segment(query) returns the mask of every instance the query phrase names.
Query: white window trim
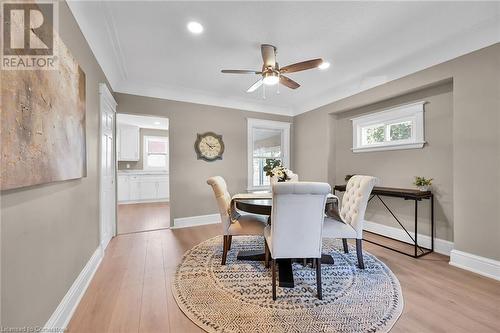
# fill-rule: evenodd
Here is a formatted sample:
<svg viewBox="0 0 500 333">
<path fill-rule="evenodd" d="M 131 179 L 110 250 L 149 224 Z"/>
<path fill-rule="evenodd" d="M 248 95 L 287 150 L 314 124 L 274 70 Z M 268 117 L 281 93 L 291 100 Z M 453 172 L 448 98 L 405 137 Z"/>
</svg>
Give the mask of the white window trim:
<svg viewBox="0 0 500 333">
<path fill-rule="evenodd" d="M 290 124 L 291 123 L 259 119 L 247 118 L 247 167 L 248 171 L 247 178 L 247 191 L 251 192 L 258 191 L 270 190 L 270 186 L 253 186 L 253 129 L 265 129 L 282 130 L 282 140 L 281 144 L 282 150 L 282 160 L 285 167 L 290 167 Z"/>
<path fill-rule="evenodd" d="M 427 101 L 420 101 L 413 103 L 404 105 L 378 112 L 365 115 L 351 119 L 353 128 L 353 143 L 352 152 L 368 152 L 389 150 L 412 149 L 423 148 L 425 143 L 424 134 L 424 105 Z M 402 140 L 399 142 L 391 142 L 387 141 L 379 144 L 375 144 L 367 146 L 363 146 L 361 137 L 362 133 L 362 128 L 367 126 L 374 125 L 378 123 L 398 122 L 402 122 L 412 120 L 414 127 L 412 130 L 412 137 L 407 140 Z"/>
<path fill-rule="evenodd" d="M 143 170 L 158 171 L 167 171 L 168 173 L 169 155 L 169 139 L 168 137 L 160 136 L 155 136 L 145 135 L 143 138 Z M 162 141 L 166 142 L 167 150 L 166 156 L 167 156 L 166 160 L 167 164 L 165 168 L 153 167 L 149 167 L 147 164 L 147 144 L 148 140 L 152 140 L 150 139 L 155 140 Z"/>
</svg>

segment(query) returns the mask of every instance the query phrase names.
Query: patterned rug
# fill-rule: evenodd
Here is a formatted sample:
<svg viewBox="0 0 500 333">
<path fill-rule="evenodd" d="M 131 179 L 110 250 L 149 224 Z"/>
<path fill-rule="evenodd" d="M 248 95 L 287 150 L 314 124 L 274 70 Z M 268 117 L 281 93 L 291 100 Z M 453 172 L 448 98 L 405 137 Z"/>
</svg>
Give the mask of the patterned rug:
<svg viewBox="0 0 500 333">
<path fill-rule="evenodd" d="M 222 246 L 222 236 L 207 240 L 185 253 L 177 269 L 172 286 L 173 293 L 179 307 L 198 326 L 209 332 L 388 332 L 403 311 L 403 298 L 399 281 L 386 265 L 369 253 L 364 252 L 365 270 L 358 269 L 355 248 L 350 248 L 349 254 L 344 254 L 341 248 L 341 242 L 337 240 L 324 240 L 323 253 L 331 254 L 335 261 L 335 265 L 322 265 L 323 300 L 317 299 L 315 269 L 294 262 L 293 269 L 295 288 L 277 288 L 277 300 L 273 302 L 271 291 L 271 270 L 265 268 L 263 262 L 241 261 L 235 259 L 239 250 L 249 250 L 262 249 L 264 240 L 258 236 L 243 236 L 233 237 L 232 246 L 225 266 L 221 266 Z"/>
</svg>

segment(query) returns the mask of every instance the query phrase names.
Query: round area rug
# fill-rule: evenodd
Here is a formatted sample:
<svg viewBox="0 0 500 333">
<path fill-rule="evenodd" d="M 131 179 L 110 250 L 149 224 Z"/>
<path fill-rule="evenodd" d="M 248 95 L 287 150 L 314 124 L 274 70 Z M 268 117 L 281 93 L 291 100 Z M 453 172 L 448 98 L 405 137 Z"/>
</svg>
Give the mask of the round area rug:
<svg viewBox="0 0 500 333">
<path fill-rule="evenodd" d="M 271 270 L 264 267 L 263 262 L 241 261 L 236 259 L 237 251 L 263 249 L 263 238 L 259 236 L 243 236 L 233 237 L 231 250 L 228 254 L 226 265 L 221 266 L 222 246 L 222 236 L 205 241 L 186 252 L 176 271 L 172 286 L 174 296 L 181 310 L 197 325 L 209 332 L 388 332 L 403 311 L 403 298 L 399 281 L 386 265 L 369 253 L 364 252 L 365 270 L 358 269 L 355 248 L 350 248 L 349 254 L 343 254 L 340 240 L 323 240 L 323 252 L 333 255 L 335 264 L 331 265 L 322 264 L 323 301 L 317 298 L 315 269 L 294 262 L 293 269 L 295 288 L 277 288 L 277 301 L 272 301 Z"/>
</svg>

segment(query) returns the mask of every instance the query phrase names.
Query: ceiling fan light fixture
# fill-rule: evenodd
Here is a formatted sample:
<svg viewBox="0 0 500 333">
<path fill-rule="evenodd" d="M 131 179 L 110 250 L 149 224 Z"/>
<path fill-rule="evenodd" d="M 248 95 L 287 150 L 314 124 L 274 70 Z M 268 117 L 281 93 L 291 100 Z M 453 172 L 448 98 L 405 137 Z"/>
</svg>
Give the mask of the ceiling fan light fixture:
<svg viewBox="0 0 500 333">
<path fill-rule="evenodd" d="M 324 70 L 329 68 L 330 67 L 330 63 L 329 62 L 323 61 L 318 67 L 319 69 Z"/>
<path fill-rule="evenodd" d="M 202 25 L 198 22 L 192 21 L 187 24 L 187 28 L 190 32 L 194 34 L 198 34 L 202 33 L 204 29 Z"/>
<path fill-rule="evenodd" d="M 263 73 L 263 83 L 266 85 L 275 85 L 279 83 L 279 78 L 277 74 L 273 72 Z"/>
</svg>

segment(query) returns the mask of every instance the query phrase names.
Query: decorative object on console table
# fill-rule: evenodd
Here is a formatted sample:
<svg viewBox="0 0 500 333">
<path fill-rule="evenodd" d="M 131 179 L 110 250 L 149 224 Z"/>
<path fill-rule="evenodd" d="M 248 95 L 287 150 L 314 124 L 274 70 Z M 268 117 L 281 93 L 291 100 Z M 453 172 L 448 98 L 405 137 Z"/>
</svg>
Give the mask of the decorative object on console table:
<svg viewBox="0 0 500 333">
<path fill-rule="evenodd" d="M 430 191 L 433 179 L 434 178 L 427 179 L 424 177 L 422 177 L 416 176 L 413 184 L 417 186 L 420 191 Z"/>
<path fill-rule="evenodd" d="M 415 189 L 407 189 L 383 187 L 374 187 L 371 193 L 371 198 L 367 201 L 369 202 L 376 196 L 408 236 L 411 241 L 407 242 L 383 235 L 377 234 L 378 235 L 399 242 L 411 245 L 413 248 L 413 254 L 409 253 L 363 238 L 366 241 L 414 258 L 418 258 L 434 251 L 434 194 L 430 191 L 422 191 Z M 381 198 L 382 196 L 400 198 L 406 200 L 410 200 L 414 201 L 414 231 L 413 235 L 409 232 L 390 208 L 385 201 Z M 430 199 L 430 217 L 431 223 L 430 228 L 431 248 L 426 248 L 418 244 L 418 202 L 426 199 Z M 346 191 L 346 185 L 334 185 L 334 195 L 336 191 L 342 192 Z"/>
<path fill-rule="evenodd" d="M 222 139 L 222 135 L 219 135 L 213 132 L 208 132 L 201 134 L 197 134 L 197 139 L 196 139 L 194 147 L 197 154 L 197 158 L 210 162 L 214 161 L 218 159 L 222 159 L 225 147 Z"/>
<path fill-rule="evenodd" d="M 54 41 L 58 46 L 58 68 L 53 70 L 1 70 L 2 82 L 1 89 L 2 103 L 0 112 L 2 157 L 1 162 L 1 190 L 5 190 L 84 177 L 87 173 L 86 166 L 86 144 L 85 123 L 86 101 L 86 81 L 85 74 L 57 33 L 54 33 Z"/>
</svg>

